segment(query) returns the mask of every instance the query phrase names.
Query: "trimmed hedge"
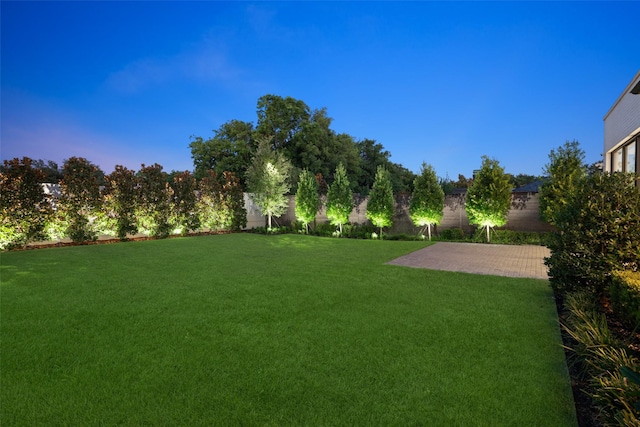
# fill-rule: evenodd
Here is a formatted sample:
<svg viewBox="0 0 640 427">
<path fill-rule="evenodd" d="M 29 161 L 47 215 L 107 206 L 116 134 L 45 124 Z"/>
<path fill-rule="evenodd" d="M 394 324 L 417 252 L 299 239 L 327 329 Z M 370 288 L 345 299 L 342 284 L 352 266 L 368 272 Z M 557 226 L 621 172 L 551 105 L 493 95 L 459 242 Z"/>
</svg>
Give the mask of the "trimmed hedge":
<svg viewBox="0 0 640 427">
<path fill-rule="evenodd" d="M 612 276 L 612 282 L 609 290 L 610 300 L 614 311 L 622 321 L 626 323 L 628 327 L 634 328 L 640 325 L 640 272 L 626 271 L 615 271 Z"/>
</svg>

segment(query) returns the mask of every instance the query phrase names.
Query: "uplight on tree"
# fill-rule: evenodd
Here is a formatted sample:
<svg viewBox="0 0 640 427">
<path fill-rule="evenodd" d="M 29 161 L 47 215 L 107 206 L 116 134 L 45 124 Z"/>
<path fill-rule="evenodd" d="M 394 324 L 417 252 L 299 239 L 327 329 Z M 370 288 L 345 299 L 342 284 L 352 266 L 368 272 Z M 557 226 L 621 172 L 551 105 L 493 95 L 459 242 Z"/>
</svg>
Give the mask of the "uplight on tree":
<svg viewBox="0 0 640 427">
<path fill-rule="evenodd" d="M 250 196 L 252 200 L 268 218 L 268 228 L 272 228 L 272 217 L 282 215 L 286 210 L 288 206 L 288 199 L 286 195 L 290 191 L 289 180 L 291 166 L 290 162 L 286 159 L 282 153 L 272 150 L 271 145 L 271 138 L 264 138 L 259 141 L 258 148 L 247 171 L 247 184 Z"/>
<path fill-rule="evenodd" d="M 482 156 L 482 168 L 475 176 L 472 184 L 467 191 L 467 196 L 465 208 L 470 223 L 474 224 L 486 229 L 488 243 L 490 240 L 490 228 L 502 226 L 506 224 L 511 202 L 511 186 L 508 178 L 497 160 L 491 159 L 486 156 Z"/>
<path fill-rule="evenodd" d="M 378 166 L 373 186 L 369 198 L 367 206 L 366 217 L 371 221 L 374 226 L 379 227 L 380 231 L 380 236 L 382 236 L 382 228 L 391 226 L 393 223 L 394 208 L 395 204 L 392 187 L 388 171 L 382 166 Z"/>
<path fill-rule="evenodd" d="M 339 226 L 339 233 L 342 234 L 342 224 L 348 224 L 349 216 L 353 208 L 353 196 L 350 188 L 350 184 L 346 174 L 346 170 L 341 162 L 336 168 L 335 172 L 334 181 L 329 187 L 327 195 L 327 216 L 331 224 Z"/>
<path fill-rule="evenodd" d="M 317 213 L 320 207 L 320 199 L 318 193 L 318 184 L 314 175 L 306 169 L 303 169 L 299 177 L 299 181 L 296 196 L 295 214 L 297 219 L 305 226 L 305 230 L 308 234 L 308 224 L 314 221 Z"/>
<path fill-rule="evenodd" d="M 410 216 L 414 224 L 419 227 L 423 227 L 422 235 L 427 228 L 429 240 L 431 240 L 431 226 L 440 224 L 443 216 L 444 198 L 444 191 L 439 183 L 435 172 L 432 166 L 423 162 L 421 173 L 414 181 L 414 189 L 409 207 Z"/>
</svg>

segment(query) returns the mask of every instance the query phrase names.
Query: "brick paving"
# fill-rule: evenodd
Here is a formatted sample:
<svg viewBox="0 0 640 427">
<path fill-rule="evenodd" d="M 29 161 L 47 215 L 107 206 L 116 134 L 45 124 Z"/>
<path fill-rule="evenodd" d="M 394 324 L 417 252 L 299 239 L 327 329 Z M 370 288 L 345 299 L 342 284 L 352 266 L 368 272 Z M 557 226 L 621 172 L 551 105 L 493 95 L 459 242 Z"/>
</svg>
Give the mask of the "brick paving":
<svg viewBox="0 0 640 427">
<path fill-rule="evenodd" d="M 433 245 L 390 261 L 389 264 L 411 267 L 489 275 L 526 278 L 548 279 L 547 269 L 543 262 L 543 258 L 550 255 L 549 249 L 543 246 L 525 245 L 507 245 L 472 243 L 438 242 Z"/>
</svg>

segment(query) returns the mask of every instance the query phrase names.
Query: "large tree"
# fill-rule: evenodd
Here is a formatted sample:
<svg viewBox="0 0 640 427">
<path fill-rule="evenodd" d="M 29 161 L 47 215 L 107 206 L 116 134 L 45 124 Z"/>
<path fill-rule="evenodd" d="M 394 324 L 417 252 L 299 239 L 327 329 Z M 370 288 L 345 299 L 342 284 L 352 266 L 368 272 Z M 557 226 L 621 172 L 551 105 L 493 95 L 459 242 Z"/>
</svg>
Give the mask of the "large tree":
<svg viewBox="0 0 640 427">
<path fill-rule="evenodd" d="M 470 223 L 486 228 L 487 236 L 487 241 L 490 241 L 490 229 L 497 226 L 502 226 L 507 223 L 507 218 L 511 203 L 511 185 L 507 176 L 497 160 L 484 156 L 482 158 L 482 167 L 475 176 L 473 182 L 467 192 L 465 209 Z"/>
<path fill-rule="evenodd" d="M 247 171 L 247 184 L 249 196 L 260 209 L 262 213 L 268 217 L 268 228 L 272 228 L 272 217 L 282 215 L 286 210 L 288 206 L 288 200 L 287 195 L 290 190 L 289 178 L 290 176 L 291 164 L 282 152 L 272 149 L 272 137 L 266 137 L 259 140 L 259 144 L 251 163 Z"/>
<path fill-rule="evenodd" d="M 381 237 L 383 227 L 389 227 L 393 224 L 393 220 L 395 203 L 393 195 L 393 190 L 389 174 L 383 165 L 378 166 L 378 167 L 367 205 L 366 216 L 372 223 L 375 226 L 379 227 Z"/>
<path fill-rule="evenodd" d="M 342 234 L 342 226 L 348 223 L 350 214 L 353 209 L 353 197 L 346 171 L 341 162 L 336 168 L 333 181 L 329 187 L 327 194 L 326 213 L 331 224 L 339 226 L 339 233 Z"/>
<path fill-rule="evenodd" d="M 314 175 L 306 169 L 303 169 L 299 177 L 298 187 L 296 195 L 296 200 L 295 213 L 296 217 L 304 226 L 307 233 L 309 228 L 308 224 L 314 221 L 317 213 L 321 205 L 318 190 L 318 183 Z"/>
<path fill-rule="evenodd" d="M 410 215 L 413 222 L 416 226 L 423 227 L 422 233 L 424 233 L 424 228 L 428 229 L 428 236 L 431 241 L 431 226 L 439 224 L 443 217 L 444 199 L 444 192 L 439 182 L 434 169 L 430 164 L 422 163 L 421 174 L 414 179 L 414 188 L 409 207 Z"/>
<path fill-rule="evenodd" d="M 540 189 L 540 212 L 541 218 L 550 224 L 555 225 L 563 210 L 567 209 L 569 205 L 569 201 L 574 193 L 581 187 L 586 176 L 586 166 L 584 162 L 584 152 L 580 147 L 578 141 L 574 140 L 570 142 L 566 141 L 564 145 L 559 147 L 555 150 L 552 149 L 549 155 L 549 163 L 544 167 L 543 171 L 547 178 Z"/>
<path fill-rule="evenodd" d="M 254 148 L 254 131 L 252 123 L 238 120 L 232 120 L 221 125 L 212 138 L 205 140 L 199 136 L 193 137 L 190 147 L 195 169 L 194 175 L 198 179 L 204 178 L 208 170 L 215 170 L 219 175 L 228 170 L 238 176 L 244 176 L 251 159 Z"/>
</svg>

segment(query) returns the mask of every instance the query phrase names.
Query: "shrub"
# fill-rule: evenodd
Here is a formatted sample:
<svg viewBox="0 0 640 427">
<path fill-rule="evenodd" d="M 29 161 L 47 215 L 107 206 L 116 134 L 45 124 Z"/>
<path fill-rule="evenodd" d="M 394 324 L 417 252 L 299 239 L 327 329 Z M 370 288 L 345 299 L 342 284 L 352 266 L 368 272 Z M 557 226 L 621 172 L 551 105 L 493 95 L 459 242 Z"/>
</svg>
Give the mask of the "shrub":
<svg viewBox="0 0 640 427">
<path fill-rule="evenodd" d="M 619 342 L 610 332 L 604 315 L 596 310 L 593 295 L 585 292 L 579 292 L 566 295 L 565 304 L 568 314 L 563 328 L 574 341 L 573 346 L 566 347 L 573 355 L 569 361 L 579 364 L 583 371 L 583 375 L 589 378 L 589 383 L 593 390 L 590 394 L 599 410 L 600 417 L 604 425 L 640 425 L 640 420 L 635 409 L 640 402 L 640 385 L 626 379 L 623 373 L 629 366 L 638 367 L 638 360 L 629 354 L 623 343 Z"/>
<path fill-rule="evenodd" d="M 200 228 L 200 221 L 196 209 L 196 192 L 197 184 L 194 176 L 188 171 L 184 171 L 175 175 L 172 188 L 172 211 L 173 217 L 171 223 L 179 230 L 181 234 L 185 235 L 194 230 Z"/>
<path fill-rule="evenodd" d="M 120 165 L 116 165 L 115 170 L 106 177 L 106 184 L 104 192 L 104 209 L 107 216 L 113 220 L 116 235 L 122 240 L 126 239 L 128 234 L 135 234 L 137 230 L 135 214 L 136 196 L 135 190 L 137 182 L 134 171 Z"/>
<path fill-rule="evenodd" d="M 552 254 L 544 262 L 549 268 L 550 282 L 555 291 L 561 294 L 573 290 L 583 289 L 605 296 L 609 283 L 611 272 L 618 269 L 637 271 L 640 265 L 640 192 L 634 185 L 634 176 L 630 174 L 614 173 L 589 176 L 583 180 L 583 184 L 572 193 L 569 203 L 556 217 L 557 232 L 553 233 L 548 244 Z"/>
<path fill-rule="evenodd" d="M 446 229 L 441 231 L 439 236 L 440 240 L 452 240 L 454 241 L 465 240 L 466 238 L 464 231 L 462 228 L 449 228 L 451 229 Z"/>
<path fill-rule="evenodd" d="M 615 271 L 612 276 L 612 282 L 609 291 L 610 299 L 614 313 L 631 328 L 637 327 L 640 323 L 640 272 L 626 271 Z"/>
<path fill-rule="evenodd" d="M 136 215 L 138 223 L 138 230 L 142 233 L 160 238 L 165 238 L 172 232 L 172 226 L 170 221 L 171 209 L 171 199 L 173 191 L 166 180 L 166 173 L 162 171 L 162 166 L 158 164 L 147 166 L 143 165 L 137 175 L 138 186 L 137 191 Z"/>
</svg>

